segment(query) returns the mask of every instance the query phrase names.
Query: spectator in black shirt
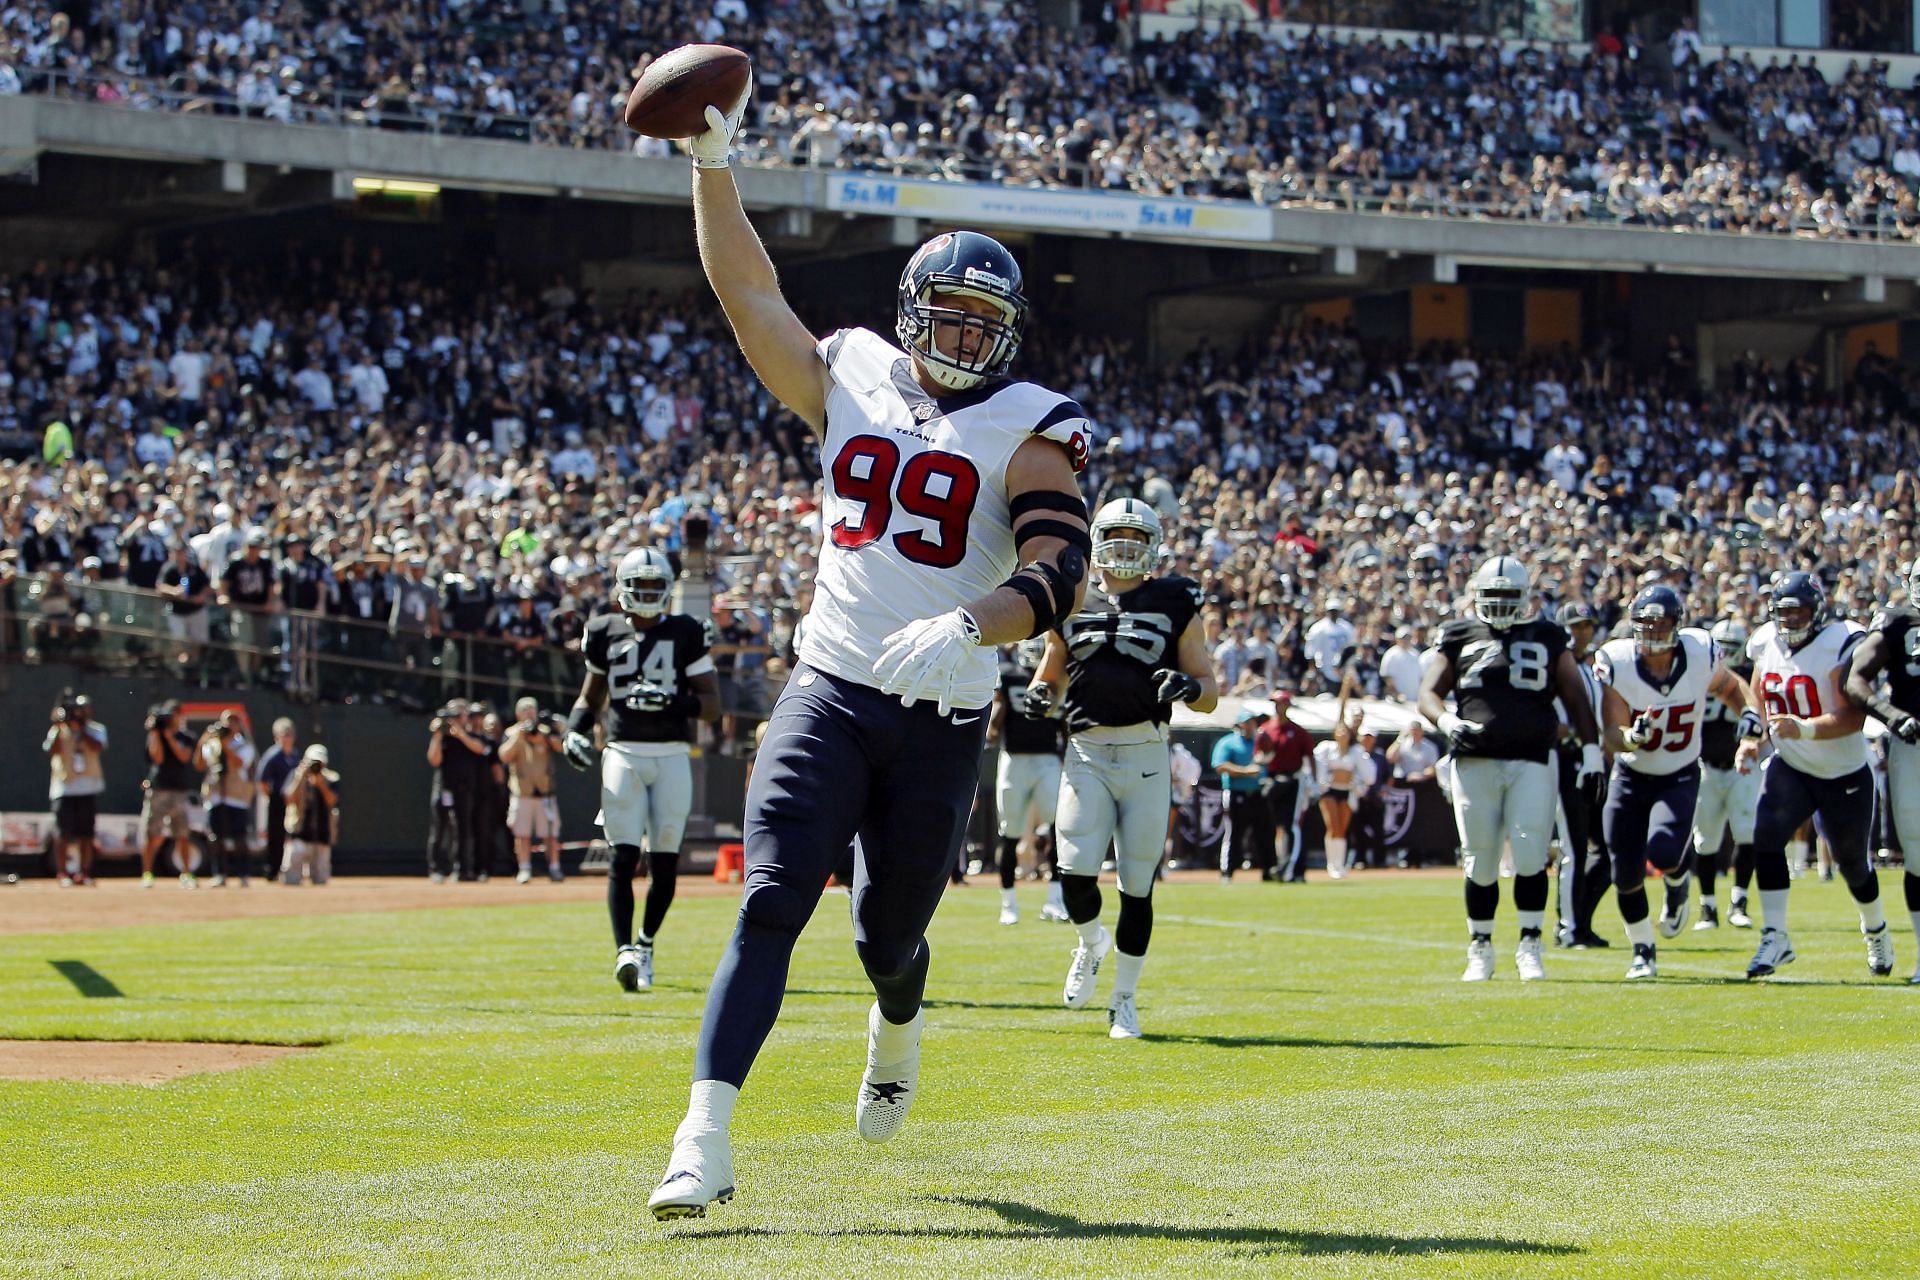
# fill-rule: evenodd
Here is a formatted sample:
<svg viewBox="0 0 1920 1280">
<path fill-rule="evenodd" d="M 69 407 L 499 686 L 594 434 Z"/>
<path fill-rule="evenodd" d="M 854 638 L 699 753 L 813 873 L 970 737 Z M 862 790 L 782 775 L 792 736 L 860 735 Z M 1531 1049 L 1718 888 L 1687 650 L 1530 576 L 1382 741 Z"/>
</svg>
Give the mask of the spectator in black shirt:
<svg viewBox="0 0 1920 1280">
<path fill-rule="evenodd" d="M 529 683 L 545 688 L 553 682 L 546 646 L 546 629 L 537 613 L 535 599 L 530 589 L 521 586 L 516 591 L 512 609 L 501 628 L 503 638 L 513 660 L 514 696 Z"/>
<path fill-rule="evenodd" d="M 333 634 L 339 652 L 346 661 L 336 678 L 328 680 L 329 692 L 341 694 L 350 702 L 367 695 L 378 697 L 377 690 L 382 687 L 379 670 L 364 664 L 373 661 L 396 661 L 399 655 L 384 644 L 384 629 L 393 609 L 386 585 L 386 574 L 358 555 L 347 555 L 332 564 L 335 583 L 327 608 L 336 623 Z"/>
<path fill-rule="evenodd" d="M 465 701 L 455 700 L 431 722 L 427 760 L 436 769 L 433 791 L 433 821 L 428 844 L 430 877 L 438 884 L 452 876 L 464 881 L 476 879 L 476 838 L 479 825 L 483 762 L 488 747 L 472 726 L 472 715 Z"/>
<path fill-rule="evenodd" d="M 200 660 L 203 646 L 208 642 L 209 630 L 206 608 L 211 595 L 211 579 L 183 540 L 173 548 L 172 557 L 156 587 L 166 600 L 168 633 L 178 644 L 176 659 L 183 673 Z"/>
<path fill-rule="evenodd" d="M 251 685 L 255 682 L 263 651 L 267 648 L 271 635 L 266 614 L 276 610 L 278 591 L 271 565 L 263 555 L 268 538 L 264 529 L 254 529 L 247 535 L 242 556 L 229 564 L 223 575 L 219 603 L 228 609 L 229 630 L 242 685 Z"/>
<path fill-rule="evenodd" d="M 479 575 L 477 565 L 470 560 L 463 563 L 462 571 L 448 573 L 445 578 L 441 613 L 448 641 L 443 652 L 443 668 L 450 673 L 457 671 L 463 675 L 497 678 L 504 674 L 499 645 L 491 643 L 491 619 L 496 604 L 492 584 Z"/>
<path fill-rule="evenodd" d="M 317 664 L 320 613 L 325 607 L 333 585 L 326 564 L 311 555 L 305 539 L 295 537 L 287 540 L 278 576 L 278 588 L 281 604 L 287 612 L 287 646 L 289 666 L 288 692 L 297 699 L 312 700 L 319 695 L 319 676 Z"/>
</svg>

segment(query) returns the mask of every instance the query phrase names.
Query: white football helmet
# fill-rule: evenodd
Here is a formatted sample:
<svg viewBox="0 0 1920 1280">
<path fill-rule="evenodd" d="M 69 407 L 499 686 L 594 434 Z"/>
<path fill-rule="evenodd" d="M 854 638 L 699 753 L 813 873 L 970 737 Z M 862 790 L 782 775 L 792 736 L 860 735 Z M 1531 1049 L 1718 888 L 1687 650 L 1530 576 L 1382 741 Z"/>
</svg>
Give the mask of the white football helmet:
<svg viewBox="0 0 1920 1280">
<path fill-rule="evenodd" d="M 1028 638 L 1017 643 L 1014 648 L 1014 660 L 1019 667 L 1030 672 L 1038 670 L 1044 658 L 1046 643 L 1045 635 Z"/>
<path fill-rule="evenodd" d="M 1475 617 L 1497 631 L 1509 628 L 1527 617 L 1532 584 L 1529 570 L 1519 559 L 1501 554 L 1486 561 L 1475 573 L 1470 583 Z"/>
<path fill-rule="evenodd" d="M 1143 577 L 1150 573 L 1159 561 L 1163 540 L 1163 527 L 1156 511 L 1150 504 L 1136 498 L 1119 498 L 1104 504 L 1094 516 L 1090 529 L 1093 567 L 1117 577 Z M 1140 532 L 1145 539 L 1114 537 L 1115 533 L 1123 530 Z"/>
<path fill-rule="evenodd" d="M 1749 630 L 1744 621 L 1736 617 L 1727 617 L 1715 623 L 1709 633 L 1714 644 L 1718 660 L 1725 663 L 1736 663 L 1743 660 L 1750 637 Z"/>
<path fill-rule="evenodd" d="M 636 617 L 651 618 L 662 616 L 667 610 L 670 593 L 676 576 L 670 561 L 664 553 L 652 548 L 643 547 L 629 551 L 621 560 L 616 571 L 615 605 L 623 612 Z"/>
</svg>

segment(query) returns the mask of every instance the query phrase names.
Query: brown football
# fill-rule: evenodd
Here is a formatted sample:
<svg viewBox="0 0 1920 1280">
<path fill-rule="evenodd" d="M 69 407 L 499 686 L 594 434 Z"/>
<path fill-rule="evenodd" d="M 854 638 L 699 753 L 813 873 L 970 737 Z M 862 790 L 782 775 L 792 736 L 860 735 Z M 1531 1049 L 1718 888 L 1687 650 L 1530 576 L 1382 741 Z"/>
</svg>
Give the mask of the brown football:
<svg viewBox="0 0 1920 1280">
<path fill-rule="evenodd" d="M 725 45 L 694 44 L 679 47 L 655 59 L 642 74 L 626 102 L 625 121 L 629 128 L 642 135 L 665 139 L 684 139 L 706 131 L 705 108 L 711 104 L 727 111 L 751 79 L 751 60 L 745 52 Z"/>
</svg>

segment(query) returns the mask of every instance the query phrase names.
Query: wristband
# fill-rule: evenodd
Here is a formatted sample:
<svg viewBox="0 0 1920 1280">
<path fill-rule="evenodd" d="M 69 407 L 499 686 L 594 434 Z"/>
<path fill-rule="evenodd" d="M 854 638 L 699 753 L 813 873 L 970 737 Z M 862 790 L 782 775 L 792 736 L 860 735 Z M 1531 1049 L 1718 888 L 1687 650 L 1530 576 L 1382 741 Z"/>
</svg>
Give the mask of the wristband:
<svg viewBox="0 0 1920 1280">
<path fill-rule="evenodd" d="M 1757 740 L 1764 736 L 1764 726 L 1760 717 L 1756 712 L 1749 708 L 1742 711 L 1738 723 L 1738 737 L 1744 740 Z"/>
<path fill-rule="evenodd" d="M 588 705 L 582 702 L 573 707 L 567 723 L 568 731 L 591 738 L 594 713 Z"/>
</svg>

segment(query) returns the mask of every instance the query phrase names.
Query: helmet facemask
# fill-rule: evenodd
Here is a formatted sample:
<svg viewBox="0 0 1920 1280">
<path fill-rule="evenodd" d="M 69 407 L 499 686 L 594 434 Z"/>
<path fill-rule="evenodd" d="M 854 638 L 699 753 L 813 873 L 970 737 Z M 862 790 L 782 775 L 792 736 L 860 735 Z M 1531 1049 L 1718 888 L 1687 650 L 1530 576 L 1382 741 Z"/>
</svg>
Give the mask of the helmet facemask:
<svg viewBox="0 0 1920 1280">
<path fill-rule="evenodd" d="M 966 279 L 943 273 L 927 277 L 912 296 L 902 296 L 897 323 L 897 337 L 916 356 L 932 381 L 951 391 L 965 391 L 1004 371 L 1018 351 L 1028 307 L 1017 293 L 1007 294 L 972 284 Z M 951 297 L 976 298 L 991 304 L 997 314 L 990 315 L 939 304 Z M 969 269 L 966 277 L 984 277 L 985 273 Z"/>
<path fill-rule="evenodd" d="M 1793 649 L 1806 643 L 1813 635 L 1818 611 L 1812 604 L 1798 598 L 1775 599 L 1770 610 L 1770 615 L 1781 638 Z M 1789 615 L 1804 615 L 1804 621 L 1799 625 L 1791 625 L 1788 620 Z"/>
<path fill-rule="evenodd" d="M 1651 654 L 1669 652 L 1677 646 L 1679 629 L 1677 619 L 1664 616 L 1642 616 L 1632 620 L 1633 636 L 1637 646 L 1642 652 Z"/>
<path fill-rule="evenodd" d="M 1474 612 L 1481 622 L 1497 630 L 1508 629 L 1523 619 L 1526 602 L 1526 593 L 1516 586 L 1500 583 L 1494 583 L 1476 587 L 1474 597 Z"/>
<path fill-rule="evenodd" d="M 619 581 L 615 604 L 626 614 L 644 618 L 660 617 L 666 612 L 672 585 L 671 579 L 648 567 Z"/>
<path fill-rule="evenodd" d="M 1094 531 L 1092 562 L 1095 568 L 1114 577 L 1130 578 L 1147 576 L 1157 563 L 1160 549 L 1157 539 L 1148 531 L 1131 525 L 1102 525 Z"/>
<path fill-rule="evenodd" d="M 1920 558 L 1917 558 L 1909 568 L 1906 579 L 1906 585 L 1909 603 L 1913 607 L 1920 608 Z"/>
</svg>

